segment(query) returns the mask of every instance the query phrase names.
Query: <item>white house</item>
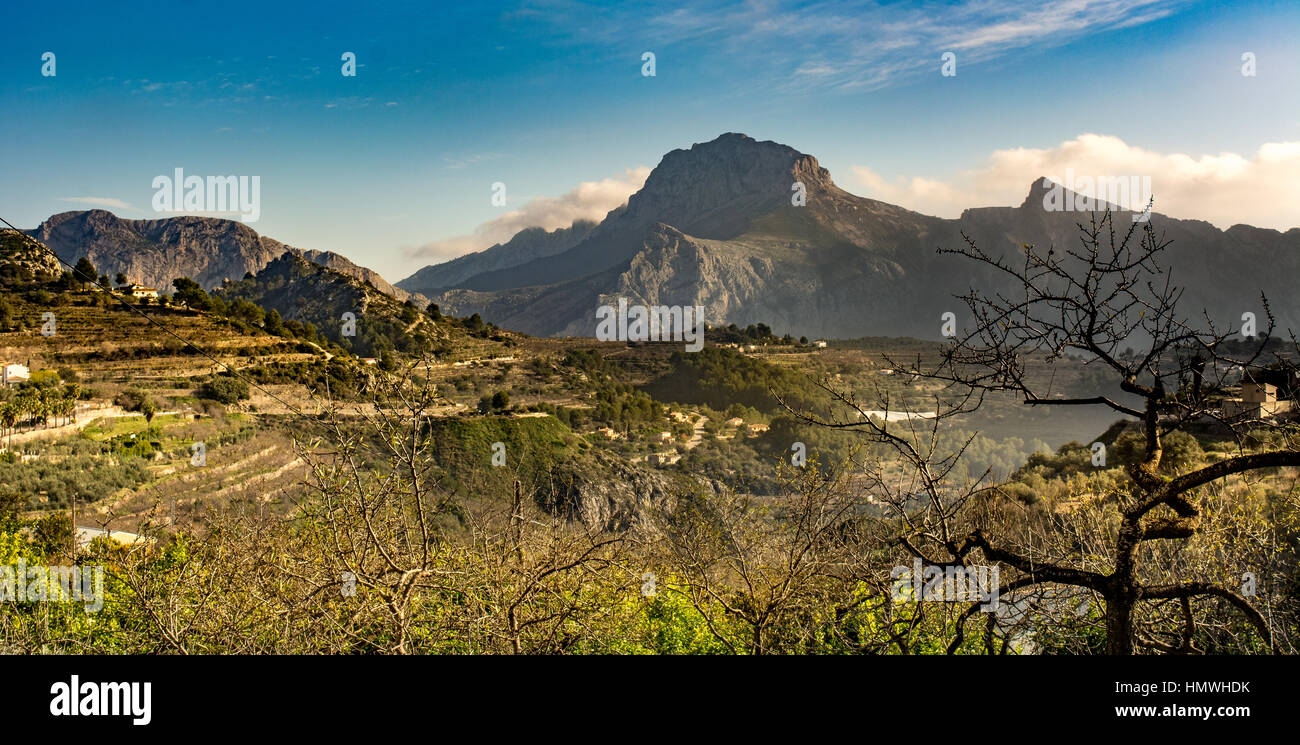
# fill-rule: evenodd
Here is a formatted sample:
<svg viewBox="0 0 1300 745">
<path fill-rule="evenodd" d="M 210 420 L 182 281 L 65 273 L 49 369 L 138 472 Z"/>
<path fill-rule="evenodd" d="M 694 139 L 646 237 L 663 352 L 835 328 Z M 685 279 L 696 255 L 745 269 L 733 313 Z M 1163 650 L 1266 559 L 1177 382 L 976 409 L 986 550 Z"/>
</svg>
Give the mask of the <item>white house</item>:
<svg viewBox="0 0 1300 745">
<path fill-rule="evenodd" d="M 19 364 L 7 364 L 0 367 L 0 382 L 7 385 L 26 381 L 30 379 L 30 372 L 27 366 Z"/>
<path fill-rule="evenodd" d="M 648 461 L 651 465 L 658 466 L 666 466 L 675 464 L 681 460 L 681 455 L 674 451 L 655 452 L 648 456 Z"/>
<path fill-rule="evenodd" d="M 117 289 L 119 293 L 125 294 L 135 298 L 158 298 L 159 292 L 157 289 L 133 283 L 120 286 Z"/>
</svg>

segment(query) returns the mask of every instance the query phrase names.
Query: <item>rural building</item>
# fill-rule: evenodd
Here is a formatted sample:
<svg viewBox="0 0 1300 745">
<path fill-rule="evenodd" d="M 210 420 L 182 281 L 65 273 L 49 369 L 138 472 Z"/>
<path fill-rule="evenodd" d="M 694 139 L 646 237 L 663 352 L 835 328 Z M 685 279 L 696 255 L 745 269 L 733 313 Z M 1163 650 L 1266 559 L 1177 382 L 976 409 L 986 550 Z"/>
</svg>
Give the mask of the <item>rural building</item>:
<svg viewBox="0 0 1300 745">
<path fill-rule="evenodd" d="M 1242 382 L 1240 398 L 1224 400 L 1222 409 L 1224 417 L 1228 419 L 1264 419 L 1271 418 L 1291 410 L 1291 401 L 1278 399 L 1277 386 L 1267 383 Z"/>
<path fill-rule="evenodd" d="M 813 345 L 818 348 L 827 348 L 827 341 L 818 339 L 820 340 L 814 340 Z"/>
<path fill-rule="evenodd" d="M 770 428 L 768 424 L 759 423 L 749 424 L 748 429 L 750 434 L 755 435 L 769 431 Z"/>
<path fill-rule="evenodd" d="M 605 437 L 611 440 L 618 439 L 619 433 L 609 427 L 603 427 L 596 430 L 596 433 Z"/>
<path fill-rule="evenodd" d="M 651 454 L 648 458 L 648 462 L 652 465 L 659 466 L 673 465 L 680 461 L 681 455 L 674 451 L 665 451 Z"/>
<path fill-rule="evenodd" d="M 742 418 L 738 417 L 734 417 L 725 422 L 730 426 L 736 427 L 743 426 L 744 422 Z"/>
<path fill-rule="evenodd" d="M 86 548 L 97 538 L 105 538 L 118 544 L 128 546 L 139 544 L 154 544 L 154 539 L 123 531 L 110 531 L 103 528 L 76 526 L 76 540 L 78 548 Z"/>
<path fill-rule="evenodd" d="M 30 379 L 30 372 L 27 366 L 19 364 L 5 364 L 0 369 L 0 382 L 7 385 L 26 381 Z"/>
<path fill-rule="evenodd" d="M 160 295 L 157 289 L 134 283 L 120 286 L 116 289 L 119 293 L 127 295 L 134 298 L 156 298 Z"/>
</svg>

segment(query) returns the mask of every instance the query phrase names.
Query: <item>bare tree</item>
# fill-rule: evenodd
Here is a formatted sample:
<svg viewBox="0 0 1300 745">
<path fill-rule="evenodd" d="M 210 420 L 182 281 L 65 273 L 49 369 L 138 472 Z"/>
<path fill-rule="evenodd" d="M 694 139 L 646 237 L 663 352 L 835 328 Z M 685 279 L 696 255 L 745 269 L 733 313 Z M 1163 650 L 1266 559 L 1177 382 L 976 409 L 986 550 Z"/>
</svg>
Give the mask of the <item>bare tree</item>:
<svg viewBox="0 0 1300 745">
<path fill-rule="evenodd" d="M 445 466 L 434 456 L 432 419 L 446 411 L 430 375 L 431 359 L 425 357 L 392 374 L 378 374 L 370 384 L 371 401 L 362 405 L 330 406 L 323 419 L 328 433 L 314 442 L 300 441 L 299 453 L 309 463 L 309 493 L 297 515 L 304 528 L 318 533 L 292 572 L 305 585 L 306 598 L 344 596 L 349 615 L 337 622 L 361 644 L 378 644 L 381 651 L 562 652 L 579 641 L 573 632 L 607 611 L 591 588 L 626 584 L 627 572 L 619 570 L 613 549 L 624 539 L 539 510 L 540 476 L 525 486 L 516 467 L 500 467 L 514 475 L 512 496 L 495 493 L 502 478 L 477 478 L 470 467 L 463 500 L 439 483 Z M 387 632 L 381 636 L 370 629 L 377 603 Z M 510 453 L 513 465 L 528 459 L 529 453 Z M 482 458 L 485 467 L 493 453 L 465 454 Z"/>
<path fill-rule="evenodd" d="M 965 247 L 947 251 L 991 268 L 1006 282 L 1007 291 L 973 289 L 962 297 L 971 321 L 934 366 L 911 365 L 910 373 L 949 384 L 949 393 L 968 403 L 992 392 L 1010 392 L 1031 406 L 1101 406 L 1140 423 L 1142 453 L 1127 471 L 1132 486 L 1113 495 L 1114 530 L 1110 532 L 1105 566 L 1090 566 L 1040 544 L 1036 552 L 1031 534 L 1019 545 L 978 526 L 966 533 L 936 535 L 956 562 L 978 554 L 1019 572 L 1018 587 L 1058 585 L 1093 593 L 1105 605 L 1106 649 L 1111 654 L 1131 654 L 1139 636 L 1134 614 L 1139 603 L 1177 601 L 1187 633 L 1186 649 L 1196 623 L 1190 603 L 1203 599 L 1219 599 L 1243 615 L 1271 650 L 1277 648 L 1268 621 L 1251 600 L 1222 583 L 1206 578 L 1171 579 L 1158 548 L 1172 541 L 1187 541 L 1206 529 L 1206 488 L 1240 474 L 1300 464 L 1300 455 L 1291 426 L 1269 421 L 1233 421 L 1220 408 L 1229 375 L 1261 368 L 1273 320 L 1265 298 L 1259 303 L 1269 323 L 1249 345 L 1231 328 L 1219 328 L 1206 312 L 1198 318 L 1183 315 L 1179 306 L 1182 293 L 1160 262 L 1169 246 L 1147 219 L 1118 230 L 1109 212 L 1082 225 L 1079 246 L 1065 250 L 1024 245 L 1018 259 L 988 254 L 967 237 Z M 1240 438 L 1239 452 L 1230 457 L 1182 472 L 1162 468 L 1167 436 L 1195 425 L 1216 425 Z M 1027 361 L 1036 354 L 1056 363 L 1099 365 L 1108 371 L 1117 388 L 1068 398 L 1052 397 L 1039 378 L 1028 374 Z M 1267 426 L 1277 435 L 1269 448 L 1252 445 L 1245 432 Z"/>
</svg>

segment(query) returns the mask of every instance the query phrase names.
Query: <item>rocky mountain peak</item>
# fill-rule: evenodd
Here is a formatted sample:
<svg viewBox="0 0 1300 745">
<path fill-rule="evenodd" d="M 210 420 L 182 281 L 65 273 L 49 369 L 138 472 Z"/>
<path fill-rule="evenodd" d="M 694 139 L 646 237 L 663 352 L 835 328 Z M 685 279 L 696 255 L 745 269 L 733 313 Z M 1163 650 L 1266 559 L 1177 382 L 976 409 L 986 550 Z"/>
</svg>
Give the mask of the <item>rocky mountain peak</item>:
<svg viewBox="0 0 1300 745">
<path fill-rule="evenodd" d="M 667 153 L 651 173 L 642 189 L 629 200 L 629 211 L 635 213 L 657 210 L 662 221 L 672 222 L 673 213 L 703 212 L 730 204 L 737 200 L 756 197 L 772 197 L 787 203 L 793 182 L 801 180 L 810 191 L 833 187 L 828 171 L 820 166 L 815 158 L 785 145 L 770 141 L 758 141 L 744 134 L 726 133 L 709 142 L 696 144 L 689 149 L 678 149 Z"/>
</svg>

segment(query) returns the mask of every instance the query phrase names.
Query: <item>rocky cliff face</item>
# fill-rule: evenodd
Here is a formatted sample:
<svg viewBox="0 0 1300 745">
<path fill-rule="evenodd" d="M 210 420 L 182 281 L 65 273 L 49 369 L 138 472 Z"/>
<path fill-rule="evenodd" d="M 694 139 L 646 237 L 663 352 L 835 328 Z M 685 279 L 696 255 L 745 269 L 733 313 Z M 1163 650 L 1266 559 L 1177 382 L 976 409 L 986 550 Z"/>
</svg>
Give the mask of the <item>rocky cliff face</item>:
<svg viewBox="0 0 1300 745">
<path fill-rule="evenodd" d="M 57 278 L 66 270 L 54 255 L 25 237 L 6 229 L 0 232 L 0 282 L 14 286 L 21 286 L 24 282 L 37 281 L 46 281 Z"/>
<path fill-rule="evenodd" d="M 216 287 L 226 278 L 240 279 L 248 272 L 255 272 L 286 251 L 288 247 L 277 241 L 260 236 L 241 222 L 209 218 L 185 216 L 156 220 L 124 220 L 104 210 L 58 213 L 44 222 L 31 234 L 56 252 L 63 260 L 74 264 L 81 257 L 88 257 L 100 272 L 112 276 L 121 271 L 131 281 L 170 291 L 172 279 L 187 276 L 208 288 Z"/>
<path fill-rule="evenodd" d="M 613 211 L 577 245 L 557 255 L 538 258 L 511 268 L 481 273 L 460 282 L 456 288 L 487 292 L 556 284 L 624 266 L 642 247 L 642 241 L 656 224 L 668 224 L 691 236 L 724 240 L 743 234 L 758 219 L 790 203 L 793 183 L 802 180 L 809 194 L 842 194 L 814 158 L 773 142 L 758 142 L 744 135 L 732 133 L 710 142 L 668 153 L 650 175 L 642 188 L 622 207 Z"/>
<path fill-rule="evenodd" d="M 626 296 L 632 304 L 703 305 L 709 324 L 768 323 L 776 333 L 815 336 L 907 335 L 936 338 L 942 313 L 963 309 L 956 296 L 975 286 L 989 293 L 1004 289 L 1005 280 L 983 266 L 935 250 L 962 246 L 966 234 L 993 256 L 1015 256 L 1024 244 L 1075 246 L 1079 239 L 1078 223 L 1088 221 L 1089 213 L 1047 211 L 1043 204 L 1044 183 L 1036 179 L 1020 207 L 969 209 L 957 220 L 935 218 L 842 191 L 815 159 L 783 145 L 729 133 L 713 141 L 667 154 L 637 194 L 570 250 L 509 269 L 473 276 L 431 298 L 447 311 L 461 316 L 476 312 L 501 326 L 540 335 L 592 335 L 597 307 Z M 1300 264 L 1300 228 L 1281 233 L 1239 225 L 1224 232 L 1202 221 L 1174 219 L 1157 213 L 1150 219 L 1173 243 L 1165 259 L 1175 283 L 1186 286 L 1185 307 L 1208 310 L 1217 323 L 1238 322 L 1246 310 L 1264 317 L 1258 296 L 1266 293 L 1280 325 L 1300 329 L 1300 299 L 1291 285 Z M 806 205 L 791 205 L 791 185 L 798 180 L 806 187 Z M 1132 224 L 1133 212 L 1118 211 L 1116 225 Z"/>
<path fill-rule="evenodd" d="M 539 506 L 552 514 L 582 523 L 590 528 L 619 532 L 632 531 L 655 534 L 660 519 L 672 515 L 683 498 L 689 499 L 702 491 L 715 491 L 717 487 L 688 477 L 635 465 L 603 451 L 594 451 L 595 464 L 586 464 L 567 461 L 556 466 L 550 473 L 549 488 L 539 492 Z"/>
<path fill-rule="evenodd" d="M 740 234 L 756 219 L 790 204 L 795 182 L 802 183 L 811 197 L 843 194 L 831 181 L 829 173 L 811 156 L 771 141 L 759 142 L 742 134 L 727 133 L 710 142 L 669 152 L 651 173 L 642 189 L 630 197 L 626 209 L 598 231 L 642 229 L 661 223 L 674 226 L 689 234 L 703 238 L 727 239 Z"/>
<path fill-rule="evenodd" d="M 418 307 L 423 308 L 428 305 L 428 298 L 417 292 L 410 292 L 391 284 L 375 271 L 355 264 L 346 258 L 334 252 L 291 248 L 290 251 L 313 263 L 352 277 L 369 284 L 381 292 L 402 302 L 410 301 Z"/>
<path fill-rule="evenodd" d="M 379 290 L 402 301 L 409 299 L 421 306 L 428 304 L 426 298 L 394 287 L 373 271 L 357 265 L 335 253 L 295 248 L 261 235 L 243 223 L 224 219 L 190 216 L 181 216 L 155 220 L 125 220 L 105 210 L 62 212 L 50 217 L 30 234 L 50 247 L 63 260 L 73 265 L 80 257 L 87 256 L 100 272 L 113 278 L 120 271 L 131 281 L 169 292 L 176 277 L 189 277 L 209 289 L 219 287 L 225 280 L 239 280 L 249 273 L 255 274 L 287 251 L 313 262 L 371 284 Z"/>
</svg>

